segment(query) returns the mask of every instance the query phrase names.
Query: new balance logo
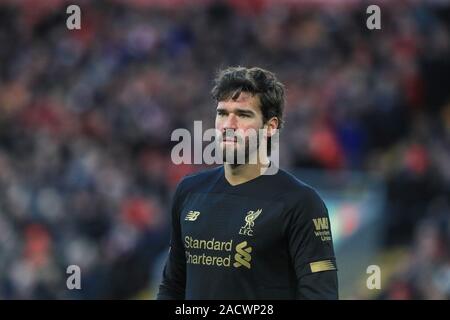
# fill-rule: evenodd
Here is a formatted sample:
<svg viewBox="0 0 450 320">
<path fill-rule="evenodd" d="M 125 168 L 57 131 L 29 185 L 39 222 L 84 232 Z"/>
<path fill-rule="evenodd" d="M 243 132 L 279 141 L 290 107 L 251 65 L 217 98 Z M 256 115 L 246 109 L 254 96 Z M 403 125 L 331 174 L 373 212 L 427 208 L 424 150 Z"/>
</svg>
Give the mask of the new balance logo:
<svg viewBox="0 0 450 320">
<path fill-rule="evenodd" d="M 199 218 L 200 212 L 198 211 L 189 211 L 186 215 L 185 220 L 188 221 L 193 221 L 197 220 L 198 216 Z"/>
<path fill-rule="evenodd" d="M 312 219 L 315 227 L 316 232 L 317 231 L 326 230 L 330 229 L 329 228 L 328 218 L 325 217 L 323 218 Z"/>
</svg>

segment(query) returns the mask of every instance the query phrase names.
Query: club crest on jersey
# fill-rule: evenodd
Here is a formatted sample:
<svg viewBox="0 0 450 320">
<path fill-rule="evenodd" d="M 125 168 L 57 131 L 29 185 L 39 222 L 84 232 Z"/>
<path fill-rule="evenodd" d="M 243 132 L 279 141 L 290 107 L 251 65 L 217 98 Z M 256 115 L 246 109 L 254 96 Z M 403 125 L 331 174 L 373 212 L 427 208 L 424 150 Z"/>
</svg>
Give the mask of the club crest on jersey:
<svg viewBox="0 0 450 320">
<path fill-rule="evenodd" d="M 253 210 L 248 211 L 248 212 L 245 217 L 245 225 L 239 229 L 239 234 L 249 236 L 253 236 L 253 229 L 255 222 L 254 222 L 261 213 L 262 211 L 262 209 L 258 209 L 257 211 L 251 211 Z"/>
</svg>

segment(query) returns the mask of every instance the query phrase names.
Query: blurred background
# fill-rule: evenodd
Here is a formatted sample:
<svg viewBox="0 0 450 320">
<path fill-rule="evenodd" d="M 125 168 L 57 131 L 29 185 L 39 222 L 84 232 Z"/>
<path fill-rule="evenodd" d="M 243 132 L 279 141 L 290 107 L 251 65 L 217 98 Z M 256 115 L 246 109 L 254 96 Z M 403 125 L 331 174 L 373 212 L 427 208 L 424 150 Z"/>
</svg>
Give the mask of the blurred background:
<svg viewBox="0 0 450 320">
<path fill-rule="evenodd" d="M 203 129 L 214 125 L 215 105 L 209 94 L 216 71 L 229 65 L 258 66 L 274 71 L 287 88 L 286 123 L 280 138 L 281 165 L 318 189 L 329 208 L 339 268 L 341 299 L 450 299 L 450 6 L 448 1 L 362 1 L 189 0 L 78 1 L 44 0 L 0 1 L 0 299 L 154 299 L 168 248 L 171 195 L 181 176 L 204 169 L 202 165 L 173 165 L 170 159 L 170 133 L 177 128 L 193 128 L 193 120 L 203 120 Z M 381 30 L 366 29 L 367 5 L 378 4 L 381 8 Z M 81 9 L 81 30 L 66 29 L 67 5 L 78 4 Z M 80 265 L 82 290 L 67 290 L 67 266 Z M 381 290 L 369 290 L 366 286 L 368 265 L 381 267 Z"/>
</svg>

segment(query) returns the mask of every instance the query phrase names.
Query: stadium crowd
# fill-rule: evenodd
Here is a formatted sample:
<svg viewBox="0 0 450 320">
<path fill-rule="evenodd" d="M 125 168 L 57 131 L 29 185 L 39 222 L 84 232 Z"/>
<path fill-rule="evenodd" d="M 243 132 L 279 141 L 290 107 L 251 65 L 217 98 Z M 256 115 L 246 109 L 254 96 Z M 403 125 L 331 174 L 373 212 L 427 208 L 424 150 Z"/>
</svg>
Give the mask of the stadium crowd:
<svg viewBox="0 0 450 320">
<path fill-rule="evenodd" d="M 177 7 L 138 6 L 117 1 L 82 2 L 82 30 L 67 31 L 64 3 L 55 1 L 25 1 L 20 5 L 7 2 L 0 4 L 0 299 L 69 298 L 135 298 L 152 296 L 160 264 L 167 251 L 169 233 L 168 222 L 171 193 L 181 177 L 203 167 L 191 165 L 174 165 L 171 160 L 171 132 L 177 128 L 192 128 L 194 120 L 202 120 L 205 128 L 214 124 L 215 108 L 210 92 L 213 77 L 220 68 L 231 65 L 258 66 L 274 71 L 286 85 L 285 127 L 281 134 L 281 164 L 288 168 L 365 171 L 384 178 L 387 188 L 385 248 L 404 246 L 408 251 L 408 260 L 402 262 L 392 282 L 379 294 L 378 299 L 450 299 L 450 6 L 437 3 L 398 2 L 382 8 L 382 29 L 369 31 L 365 23 L 366 15 L 364 7 L 344 7 L 263 5 L 265 1 L 203 1 L 201 5 Z M 75 264 L 82 269 L 82 290 L 66 290 L 66 267 Z"/>
</svg>

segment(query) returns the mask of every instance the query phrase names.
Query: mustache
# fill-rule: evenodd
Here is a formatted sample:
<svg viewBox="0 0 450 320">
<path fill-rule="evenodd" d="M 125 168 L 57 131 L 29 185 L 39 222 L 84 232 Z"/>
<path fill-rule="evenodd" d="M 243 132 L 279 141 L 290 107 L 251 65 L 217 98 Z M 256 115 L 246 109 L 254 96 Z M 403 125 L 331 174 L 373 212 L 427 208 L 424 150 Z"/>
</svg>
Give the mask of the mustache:
<svg viewBox="0 0 450 320">
<path fill-rule="evenodd" d="M 244 141 L 244 138 L 238 131 L 230 129 L 228 129 L 219 133 L 219 141 L 233 140 L 234 141 L 240 143 Z"/>
</svg>

